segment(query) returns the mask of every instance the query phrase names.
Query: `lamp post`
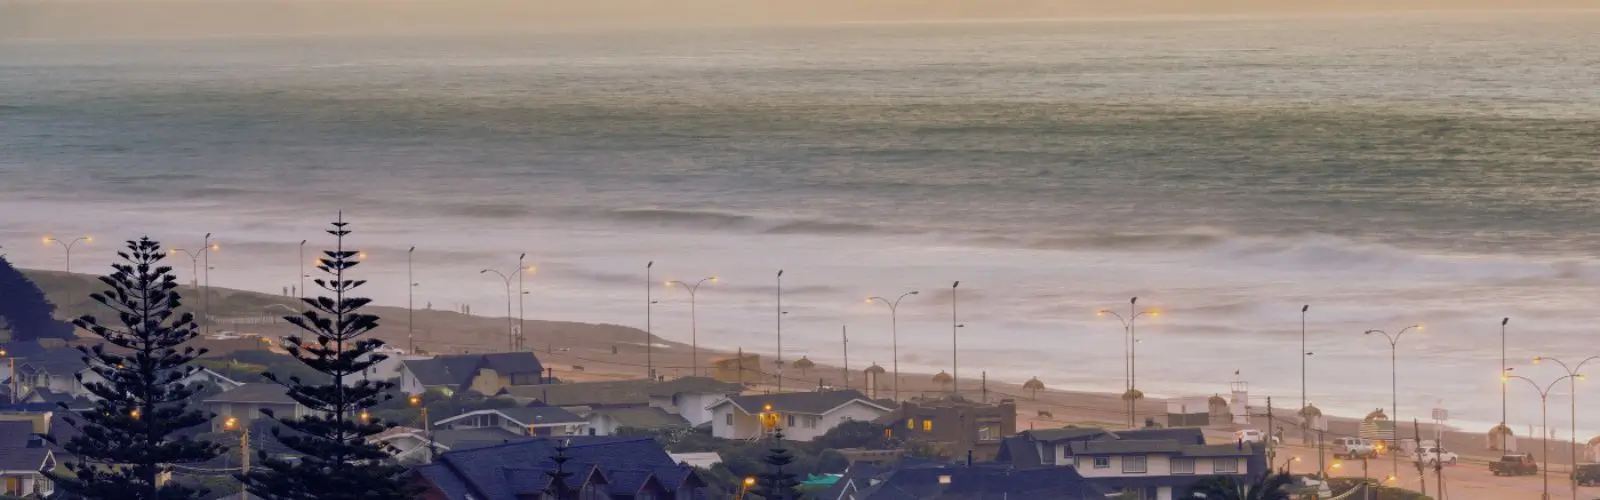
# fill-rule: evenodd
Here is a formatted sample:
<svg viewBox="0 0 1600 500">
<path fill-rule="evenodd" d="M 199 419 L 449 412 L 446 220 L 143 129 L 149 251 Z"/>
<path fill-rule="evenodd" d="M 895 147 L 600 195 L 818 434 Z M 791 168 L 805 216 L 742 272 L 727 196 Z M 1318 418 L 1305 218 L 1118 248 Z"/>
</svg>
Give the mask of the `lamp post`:
<svg viewBox="0 0 1600 500">
<path fill-rule="evenodd" d="M 0 349 L 0 357 L 7 358 L 9 369 L 8 381 L 10 386 L 9 396 L 11 405 L 17 403 L 17 394 L 18 386 L 16 378 L 15 362 L 15 358 L 8 355 L 7 351 Z"/>
<path fill-rule="evenodd" d="M 235 417 L 228 417 L 224 423 L 224 429 L 228 432 L 240 431 L 241 474 L 249 475 L 250 466 L 249 426 L 247 422 L 242 423 Z M 248 500 L 248 495 L 247 490 L 241 484 L 240 496 L 241 500 Z"/>
<path fill-rule="evenodd" d="M 508 350 L 514 350 L 514 342 L 515 336 L 513 320 L 511 312 L 511 276 L 494 269 L 482 269 L 479 274 L 486 274 L 491 273 L 500 277 L 504 283 L 506 300 L 508 332 Z"/>
<path fill-rule="evenodd" d="M 515 333 L 512 351 L 525 349 L 525 312 L 524 299 L 528 292 L 524 285 L 524 274 L 529 268 L 524 264 L 526 253 L 519 254 L 517 270 L 518 286 L 517 300 L 518 308 L 518 323 Z"/>
<path fill-rule="evenodd" d="M 421 395 L 412 395 L 407 399 L 410 406 L 418 408 L 424 425 L 423 429 L 425 438 L 428 442 L 428 460 L 430 463 L 434 461 L 436 450 L 436 446 L 431 429 L 428 410 L 422 400 Z"/>
<path fill-rule="evenodd" d="M 755 477 L 747 477 L 743 479 L 738 497 L 738 500 L 744 500 L 749 490 L 755 485 L 756 481 Z"/>
<path fill-rule="evenodd" d="M 1130 314 L 1126 317 L 1109 309 L 1102 309 L 1096 312 L 1098 316 L 1110 315 L 1118 319 L 1124 325 L 1125 341 L 1125 390 L 1132 391 L 1135 387 L 1135 372 L 1133 344 L 1136 342 L 1135 335 L 1136 320 L 1140 317 L 1148 315 L 1153 317 L 1161 315 L 1157 309 L 1147 309 L 1143 311 L 1136 311 L 1137 296 L 1130 298 Z M 1129 426 L 1136 427 L 1136 418 L 1135 411 L 1136 401 L 1130 399 L 1128 404 Z"/>
<path fill-rule="evenodd" d="M 306 261 L 304 256 L 305 252 L 305 246 L 308 240 L 303 239 L 299 245 L 299 286 L 297 296 L 300 301 L 300 311 L 303 313 L 305 309 L 305 304 L 304 300 L 305 294 L 305 280 L 307 276 L 304 269 Z"/>
<path fill-rule="evenodd" d="M 666 286 L 671 287 L 681 287 L 689 293 L 691 300 L 691 355 L 692 375 L 698 376 L 697 315 L 696 305 L 698 288 L 706 282 L 717 282 L 718 278 L 714 276 L 709 276 L 701 279 L 691 285 L 682 281 L 673 280 L 666 282 Z"/>
<path fill-rule="evenodd" d="M 81 242 L 88 243 L 92 242 L 92 237 L 86 235 L 75 238 L 69 241 L 65 241 L 49 236 L 43 237 L 43 243 L 47 244 L 52 242 L 61 246 L 65 252 L 65 271 L 71 273 L 71 252 L 75 245 Z"/>
<path fill-rule="evenodd" d="M 1576 383 L 1579 378 L 1585 378 L 1581 373 L 1583 366 L 1589 362 L 1600 358 L 1600 356 L 1593 356 L 1586 358 L 1571 366 L 1557 358 L 1540 356 L 1533 359 L 1536 365 L 1544 361 L 1551 361 L 1561 366 L 1567 373 L 1570 385 L 1571 396 L 1570 407 L 1570 416 L 1571 432 L 1569 444 L 1569 457 L 1574 472 L 1570 478 L 1571 487 L 1574 499 L 1578 498 L 1577 494 L 1578 488 L 1576 469 L 1577 462 L 1576 457 Z"/>
<path fill-rule="evenodd" d="M 209 335 L 211 320 L 209 313 L 209 253 L 219 248 L 210 242 L 211 233 L 206 233 L 203 240 L 202 248 L 192 250 L 176 247 L 172 248 L 168 254 L 175 254 L 181 253 L 188 255 L 191 259 L 193 284 L 201 295 L 205 329 L 205 333 Z M 204 276 L 204 288 L 201 288 L 202 276 L 198 269 L 202 259 L 204 260 L 205 269 Z"/>
<path fill-rule="evenodd" d="M 952 379 L 953 389 L 952 394 L 959 395 L 958 353 L 959 352 L 957 342 L 958 337 L 957 330 L 962 326 L 957 319 L 957 290 L 961 281 L 954 281 L 952 285 L 951 301 L 952 323 Z"/>
<path fill-rule="evenodd" d="M 897 324 L 897 310 L 901 300 L 910 295 L 918 295 L 919 291 L 911 290 L 902 294 L 892 301 L 880 296 L 869 297 L 867 302 L 880 302 L 888 306 L 891 312 L 891 317 L 893 360 L 893 367 L 895 383 L 894 386 L 894 396 L 895 400 L 899 401 L 898 384 L 900 377 L 898 370 L 898 347 Z"/>
<path fill-rule="evenodd" d="M 782 319 L 784 312 L 782 306 L 782 278 L 784 271 L 780 268 L 776 274 L 776 333 L 777 343 L 776 368 L 777 372 L 775 376 L 777 392 L 782 393 L 782 366 L 783 361 L 782 352 Z"/>
<path fill-rule="evenodd" d="M 1307 358 L 1311 353 L 1307 350 L 1306 331 L 1306 315 L 1310 306 L 1307 304 L 1302 306 L 1301 315 L 1301 356 L 1302 394 L 1300 407 L 1302 412 L 1307 406 Z"/>
<path fill-rule="evenodd" d="M 1398 442 L 1398 427 L 1399 417 L 1397 407 L 1397 344 L 1405 332 L 1414 329 L 1422 329 L 1422 324 L 1414 324 L 1403 328 L 1393 335 L 1383 330 L 1369 329 L 1364 334 L 1369 335 L 1375 333 L 1382 334 L 1388 341 L 1391 347 L 1391 386 L 1392 390 L 1391 413 L 1390 419 L 1391 423 L 1390 453 L 1392 458 L 1392 464 L 1395 477 L 1398 478 L 1398 451 L 1392 446 Z"/>
<path fill-rule="evenodd" d="M 1506 451 L 1505 442 L 1506 433 L 1503 431 L 1510 430 L 1507 426 L 1507 402 L 1508 384 L 1502 384 L 1502 417 L 1500 424 L 1502 428 L 1498 434 L 1500 440 L 1498 449 L 1504 452 Z M 1506 359 L 1506 330 L 1509 320 L 1509 316 L 1502 319 L 1500 332 L 1501 348 L 1500 373 L 1505 374 L 1508 370 Z"/>
<path fill-rule="evenodd" d="M 653 345 L 652 312 L 655 301 L 652 299 L 653 281 L 651 277 L 653 265 L 653 261 L 648 261 L 646 268 L 647 273 L 646 284 L 646 305 L 647 319 L 645 343 L 647 355 L 647 378 L 653 381 L 656 380 L 655 371 L 653 365 Z"/>
<path fill-rule="evenodd" d="M 411 246 L 408 250 L 407 254 L 408 298 L 408 328 L 407 332 L 408 344 L 408 353 L 415 354 L 414 333 L 414 291 L 418 284 L 414 281 L 413 266 L 413 257 L 416 246 Z"/>
<path fill-rule="evenodd" d="M 1502 374 L 1502 383 L 1508 383 L 1512 379 L 1519 379 L 1525 381 L 1535 388 L 1541 398 L 1541 432 L 1546 436 L 1540 441 L 1543 445 L 1544 463 L 1541 468 L 1543 469 L 1543 489 L 1542 500 L 1549 500 L 1550 496 L 1549 487 L 1549 470 L 1548 466 L 1549 456 L 1548 448 L 1549 440 L 1547 413 L 1547 404 L 1549 392 L 1557 384 L 1565 379 L 1582 378 L 1582 374 L 1571 374 L 1556 378 L 1549 385 L 1542 387 L 1532 380 L 1526 377 L 1516 375 Z"/>
</svg>

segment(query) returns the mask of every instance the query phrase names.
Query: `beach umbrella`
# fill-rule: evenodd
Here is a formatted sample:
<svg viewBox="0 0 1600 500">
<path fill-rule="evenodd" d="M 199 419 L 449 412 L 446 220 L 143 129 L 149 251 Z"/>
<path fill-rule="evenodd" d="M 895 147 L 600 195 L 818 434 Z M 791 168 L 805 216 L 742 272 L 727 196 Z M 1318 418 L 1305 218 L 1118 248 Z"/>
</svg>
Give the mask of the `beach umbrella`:
<svg viewBox="0 0 1600 500">
<path fill-rule="evenodd" d="M 1122 394 L 1121 399 L 1128 401 L 1132 401 L 1139 400 L 1144 398 L 1144 393 L 1137 389 L 1130 389 Z"/>
<path fill-rule="evenodd" d="M 953 377 L 944 371 L 941 371 L 932 377 L 932 381 L 940 385 L 942 388 L 949 385 L 954 381 Z"/>
<path fill-rule="evenodd" d="M 802 376 L 806 376 L 806 371 L 816 366 L 815 363 L 810 360 L 806 357 L 802 356 L 803 357 L 793 363 L 793 367 L 797 368 L 802 372 Z"/>
<path fill-rule="evenodd" d="M 1036 377 L 1033 377 L 1023 385 L 1024 389 L 1032 391 L 1030 399 L 1036 399 L 1036 394 L 1038 390 L 1045 389 L 1045 385 Z"/>
</svg>

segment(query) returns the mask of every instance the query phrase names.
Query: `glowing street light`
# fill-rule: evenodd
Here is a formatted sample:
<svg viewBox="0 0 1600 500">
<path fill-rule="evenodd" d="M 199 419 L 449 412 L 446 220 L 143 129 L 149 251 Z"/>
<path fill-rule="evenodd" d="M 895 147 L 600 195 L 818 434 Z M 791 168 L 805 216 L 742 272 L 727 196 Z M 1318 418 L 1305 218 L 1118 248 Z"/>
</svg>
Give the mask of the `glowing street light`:
<svg viewBox="0 0 1600 500">
<path fill-rule="evenodd" d="M 1422 330 L 1424 325 L 1414 324 L 1403 328 L 1393 335 L 1383 330 L 1372 329 L 1365 331 L 1365 335 L 1376 333 L 1382 334 L 1388 341 L 1391 347 L 1391 376 L 1392 400 L 1390 422 L 1391 420 L 1391 441 L 1398 440 L 1398 423 L 1400 422 L 1397 407 L 1397 345 L 1403 334 L 1412 329 Z M 1397 475 L 1398 469 L 1398 453 L 1391 453 L 1393 469 Z"/>
<path fill-rule="evenodd" d="M 1542 500 L 1549 500 L 1550 496 L 1549 489 L 1549 472 L 1548 468 L 1549 454 L 1548 450 L 1549 438 L 1547 414 L 1548 404 L 1548 395 L 1555 385 L 1564 380 L 1576 378 L 1583 378 L 1583 374 L 1571 374 L 1556 378 L 1547 385 L 1542 387 L 1531 379 L 1519 375 L 1502 374 L 1502 383 L 1508 383 L 1512 379 L 1519 379 L 1533 386 L 1540 397 L 1541 403 L 1541 430 L 1546 439 L 1540 439 L 1543 446 L 1544 463 L 1541 467 L 1543 471 L 1543 489 Z"/>
<path fill-rule="evenodd" d="M 1162 315 L 1158 309 L 1147 309 L 1143 311 L 1136 311 L 1138 296 L 1130 298 L 1130 310 L 1129 315 L 1125 317 L 1109 309 L 1102 309 L 1097 312 L 1097 316 L 1110 315 L 1118 319 L 1124 325 L 1125 335 L 1125 382 L 1126 388 L 1125 395 L 1133 395 L 1136 388 L 1136 321 L 1139 317 L 1146 316 L 1156 317 Z M 1136 399 L 1128 398 L 1129 427 L 1136 427 Z"/>
<path fill-rule="evenodd" d="M 898 370 L 898 346 L 897 323 L 897 313 L 898 307 L 901 301 L 908 296 L 920 294 L 917 290 L 912 290 L 904 293 L 892 301 L 880 296 L 874 296 L 866 299 L 868 303 L 876 302 L 880 302 L 889 307 L 891 312 L 892 346 L 893 368 L 895 381 L 893 390 L 895 400 L 899 401 L 898 384 L 900 377 Z"/>
<path fill-rule="evenodd" d="M 43 244 L 55 243 L 61 246 L 65 252 L 65 271 L 71 273 L 71 253 L 76 244 L 81 242 L 86 243 L 92 243 L 92 237 L 86 235 L 75 238 L 69 241 L 65 241 L 46 235 L 42 240 Z"/>
<path fill-rule="evenodd" d="M 711 276 L 700 279 L 691 285 L 685 282 L 676 280 L 667 281 L 664 285 L 670 288 L 676 287 L 680 287 L 689 293 L 691 300 L 691 356 L 692 374 L 698 376 L 697 318 L 696 305 L 697 297 L 697 293 L 700 286 L 708 282 L 714 283 L 718 282 L 718 278 L 714 276 Z"/>
<path fill-rule="evenodd" d="M 1544 361 L 1550 361 L 1559 365 L 1570 376 L 1569 380 L 1571 393 L 1570 410 L 1571 438 L 1569 442 L 1569 456 L 1572 464 L 1577 464 L 1576 451 L 1576 382 L 1586 377 L 1581 372 L 1582 367 L 1589 362 L 1600 358 L 1600 356 L 1592 356 L 1582 360 L 1570 367 L 1564 362 L 1557 358 L 1540 356 L 1533 359 L 1534 364 L 1538 364 Z M 1570 485 L 1572 490 L 1573 498 L 1578 498 L 1578 489 L 1577 476 L 1574 472 L 1570 478 Z"/>
</svg>

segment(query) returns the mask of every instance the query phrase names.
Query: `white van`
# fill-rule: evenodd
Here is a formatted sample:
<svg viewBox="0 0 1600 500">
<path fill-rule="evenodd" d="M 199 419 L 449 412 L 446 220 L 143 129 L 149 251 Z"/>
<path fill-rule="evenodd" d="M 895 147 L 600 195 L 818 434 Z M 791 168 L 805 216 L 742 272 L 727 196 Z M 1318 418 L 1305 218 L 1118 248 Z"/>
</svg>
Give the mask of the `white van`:
<svg viewBox="0 0 1600 500">
<path fill-rule="evenodd" d="M 1334 440 L 1333 445 L 1333 456 L 1336 458 L 1348 459 L 1369 458 L 1373 458 L 1377 456 L 1377 452 L 1374 443 L 1370 439 L 1355 437 L 1342 437 Z"/>
</svg>

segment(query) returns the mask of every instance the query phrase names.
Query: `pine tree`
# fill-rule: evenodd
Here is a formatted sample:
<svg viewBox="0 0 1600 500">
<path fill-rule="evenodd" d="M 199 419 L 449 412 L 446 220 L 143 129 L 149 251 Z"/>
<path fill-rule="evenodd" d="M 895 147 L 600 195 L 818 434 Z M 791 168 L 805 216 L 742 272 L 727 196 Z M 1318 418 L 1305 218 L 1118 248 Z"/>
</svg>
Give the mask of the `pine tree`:
<svg viewBox="0 0 1600 500">
<path fill-rule="evenodd" d="M 783 445 L 783 436 L 781 428 L 775 431 L 773 438 L 773 446 L 762 460 L 768 465 L 769 469 L 757 477 L 757 486 L 750 492 L 766 500 L 797 500 L 800 496 L 796 488 L 799 482 L 795 474 L 784 471 L 784 467 L 792 463 L 795 459 Z"/>
<path fill-rule="evenodd" d="M 349 271 L 358 264 L 355 250 L 346 250 L 344 238 L 351 233 L 341 216 L 327 232 L 335 237 L 336 249 L 325 251 L 316 268 L 329 276 L 313 282 L 333 295 L 305 299 L 307 311 L 284 318 L 310 335 L 286 337 L 285 346 L 290 354 L 309 367 L 332 378 L 328 384 L 314 384 L 291 376 L 286 380 L 268 372 L 264 376 L 287 387 L 289 397 L 311 410 L 309 415 L 297 418 L 290 415 L 278 416 L 263 408 L 262 413 L 282 425 L 272 431 L 275 438 L 301 455 L 295 462 L 259 453 L 263 467 L 241 475 L 251 493 L 273 500 L 386 500 L 410 497 L 411 490 L 401 476 L 403 468 L 382 462 L 390 456 L 378 445 L 368 443 L 368 438 L 390 428 L 394 424 L 367 419 L 368 411 L 390 397 L 384 393 L 395 384 L 356 379 L 361 372 L 387 358 L 375 351 L 383 345 L 382 340 L 361 338 L 378 326 L 378 317 L 358 312 L 371 300 L 350 295 L 366 281 L 349 279 Z"/>
<path fill-rule="evenodd" d="M 83 432 L 63 444 L 79 460 L 67 466 L 77 477 L 51 476 L 66 491 L 91 499 L 175 500 L 199 498 L 206 493 L 168 482 L 157 487 L 158 477 L 172 469 L 172 464 L 199 463 L 216 457 L 223 450 L 219 445 L 171 435 L 179 431 L 206 423 L 212 415 L 185 406 L 197 389 L 178 382 L 199 369 L 189 363 L 206 351 L 181 346 L 198 335 L 192 314 L 185 313 L 174 316 L 181 305 L 176 278 L 170 267 L 159 265 L 166 255 L 158 242 L 145 238 L 127 243 L 127 250 L 118 254 L 124 262 L 113 265 L 114 273 L 100 278 L 111 290 L 90 295 L 93 300 L 117 312 L 121 326 L 106 326 L 90 314 L 75 320 L 74 324 L 106 340 L 91 348 L 79 347 L 91 369 L 105 381 L 85 384 L 87 390 L 101 399 L 94 410 L 79 415 L 63 411 L 66 421 Z M 107 351 L 105 344 L 117 347 Z"/>
<path fill-rule="evenodd" d="M 554 470 L 544 472 L 551 480 L 550 485 L 543 491 L 557 500 L 567 500 L 577 498 L 576 491 L 568 485 L 566 480 L 575 474 L 565 471 L 564 465 L 571 459 L 565 455 L 571 441 L 564 439 L 559 441 L 555 449 L 557 453 L 552 459 L 555 466 Z"/>
<path fill-rule="evenodd" d="M 13 341 L 25 341 L 43 338 L 71 338 L 73 334 L 71 325 L 54 318 L 55 306 L 48 301 L 43 291 L 1 255 L 0 258 L 0 296 L 6 299 L 0 301 L 0 316 L 11 332 Z"/>
</svg>

